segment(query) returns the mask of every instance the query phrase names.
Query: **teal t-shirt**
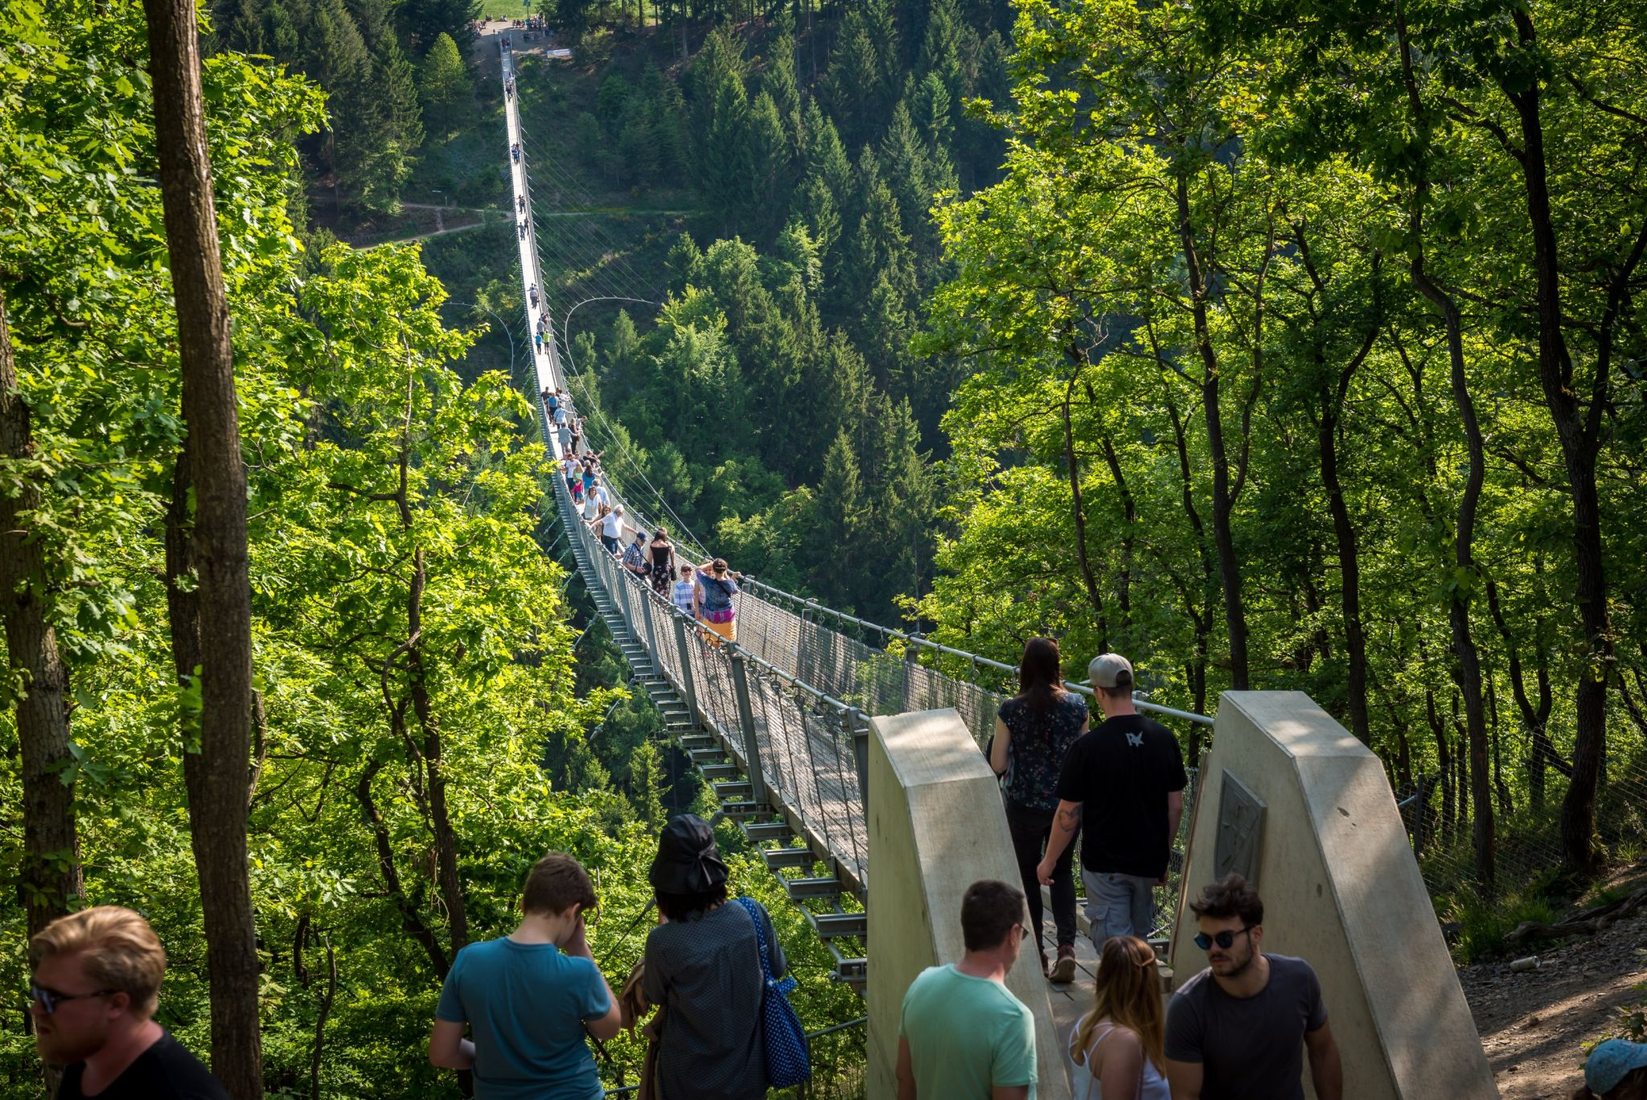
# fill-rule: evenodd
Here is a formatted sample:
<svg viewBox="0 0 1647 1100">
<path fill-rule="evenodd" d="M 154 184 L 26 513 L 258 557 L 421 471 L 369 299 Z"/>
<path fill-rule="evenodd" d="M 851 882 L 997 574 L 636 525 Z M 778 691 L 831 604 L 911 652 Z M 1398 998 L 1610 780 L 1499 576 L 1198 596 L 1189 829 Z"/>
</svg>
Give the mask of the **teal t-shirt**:
<svg viewBox="0 0 1647 1100">
<path fill-rule="evenodd" d="M 475 1047 L 475 1096 L 480 1100 L 601 1100 L 603 1093 L 592 1054 L 585 1042 L 584 1021 L 605 1016 L 610 1006 L 601 974 L 590 959 L 565 955 L 552 944 L 518 944 L 507 937 L 468 945 L 459 951 L 442 989 L 435 1016 L 446 1022 L 468 1022 Z"/>
<path fill-rule="evenodd" d="M 949 1100 L 989 1100 L 993 1086 L 1028 1085 L 1030 1100 L 1036 1097 L 1037 1074 L 1034 1023 L 1030 1010 L 1000 983 L 963 974 L 952 965 L 928 968 L 913 981 L 902 1003 L 900 1033 L 908 1042 L 918 1095 Z"/>
</svg>

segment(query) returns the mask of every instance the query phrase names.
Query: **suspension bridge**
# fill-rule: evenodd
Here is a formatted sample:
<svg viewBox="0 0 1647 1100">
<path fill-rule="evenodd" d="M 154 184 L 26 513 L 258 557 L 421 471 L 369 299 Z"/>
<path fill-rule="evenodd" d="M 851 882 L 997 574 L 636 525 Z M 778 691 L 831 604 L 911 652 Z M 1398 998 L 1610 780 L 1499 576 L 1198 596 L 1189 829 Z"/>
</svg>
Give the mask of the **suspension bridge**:
<svg viewBox="0 0 1647 1100">
<path fill-rule="evenodd" d="M 607 551 L 583 521 L 562 476 L 551 478 L 560 516 L 580 575 L 639 685 L 647 691 L 670 731 L 710 784 L 725 816 L 738 823 L 828 947 L 840 979 L 862 989 L 867 969 L 867 910 L 870 876 L 866 814 L 867 743 L 870 717 L 944 708 L 956 709 L 981 747 L 993 729 L 997 707 L 1016 675 L 1015 667 L 846 614 L 746 577 L 735 600 L 737 641 L 730 645 L 710 636 Z M 521 127 L 518 95 L 505 96 L 513 205 L 522 223 L 517 242 L 528 331 L 552 334 L 532 350 L 537 392 L 569 390 L 557 327 L 539 261 L 531 195 L 531 155 Z M 542 396 L 538 406 L 545 445 L 557 462 L 566 454 Z M 1138 700 L 1138 708 L 1172 719 L 1211 725 L 1211 718 Z M 1162 889 L 1160 938 L 1177 909 L 1177 874 Z M 677 524 L 679 552 L 698 562 L 714 557 Z M 633 525 L 652 531 L 633 501 L 622 501 L 602 479 Z M 506 87 L 516 73 L 510 50 L 500 46 Z M 957 677 L 932 666 L 939 663 L 971 674 Z M 1070 689 L 1090 694 L 1087 686 L 1070 683 Z"/>
</svg>

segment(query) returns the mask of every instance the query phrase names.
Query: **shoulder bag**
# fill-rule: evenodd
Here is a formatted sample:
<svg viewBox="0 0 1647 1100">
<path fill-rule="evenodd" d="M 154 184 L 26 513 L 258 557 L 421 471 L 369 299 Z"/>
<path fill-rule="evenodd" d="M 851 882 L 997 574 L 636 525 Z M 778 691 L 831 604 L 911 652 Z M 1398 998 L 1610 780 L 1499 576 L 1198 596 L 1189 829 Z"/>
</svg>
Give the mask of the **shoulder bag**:
<svg viewBox="0 0 1647 1100">
<path fill-rule="evenodd" d="M 811 1075 L 808 1041 L 803 1028 L 787 996 L 796 984 L 793 976 L 787 976 L 780 982 L 773 978 L 760 906 L 751 898 L 739 897 L 735 900 L 748 912 L 756 931 L 763 982 L 761 1009 L 764 1038 L 764 1053 L 769 1085 L 773 1088 L 791 1087 L 807 1081 Z"/>
</svg>

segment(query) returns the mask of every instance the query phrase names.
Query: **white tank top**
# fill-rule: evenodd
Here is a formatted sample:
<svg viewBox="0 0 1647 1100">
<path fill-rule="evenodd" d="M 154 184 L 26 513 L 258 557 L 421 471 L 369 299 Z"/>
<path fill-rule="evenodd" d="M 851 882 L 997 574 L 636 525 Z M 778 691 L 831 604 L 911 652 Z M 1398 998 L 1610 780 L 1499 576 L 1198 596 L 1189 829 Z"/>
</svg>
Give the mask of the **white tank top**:
<svg viewBox="0 0 1647 1100">
<path fill-rule="evenodd" d="M 1102 1100 L 1102 1088 L 1091 1068 L 1092 1058 L 1114 1029 L 1114 1024 L 1106 1020 L 1100 1022 L 1094 1030 L 1095 1040 L 1084 1064 L 1077 1064 L 1073 1057 L 1073 1048 L 1080 1026 L 1080 1020 L 1073 1026 L 1064 1046 L 1064 1060 L 1071 1082 L 1072 1100 Z M 1160 1071 L 1146 1055 L 1143 1063 L 1139 1100 L 1171 1100 L 1170 1087 Z"/>
</svg>

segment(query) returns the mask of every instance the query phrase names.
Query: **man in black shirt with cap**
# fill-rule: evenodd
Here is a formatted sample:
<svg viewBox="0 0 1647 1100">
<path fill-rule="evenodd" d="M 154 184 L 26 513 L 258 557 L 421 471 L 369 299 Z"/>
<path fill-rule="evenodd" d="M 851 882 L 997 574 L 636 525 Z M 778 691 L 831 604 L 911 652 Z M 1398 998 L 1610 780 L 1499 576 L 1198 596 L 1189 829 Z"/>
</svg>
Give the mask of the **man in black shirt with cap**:
<svg viewBox="0 0 1647 1100">
<path fill-rule="evenodd" d="M 1160 724 L 1137 713 L 1132 697 L 1133 669 L 1122 655 L 1106 652 L 1089 663 L 1089 678 L 1105 720 L 1076 741 L 1067 752 L 1056 789 L 1060 801 L 1038 874 L 1041 883 L 1050 883 L 1053 867 L 1078 830 L 1083 830 L 1082 873 L 1092 940 L 1101 949 L 1105 939 L 1126 934 L 1148 939 L 1154 928 L 1153 887 L 1165 881 L 1172 839 L 1177 831 L 1187 778 L 1177 740 Z"/>
</svg>

